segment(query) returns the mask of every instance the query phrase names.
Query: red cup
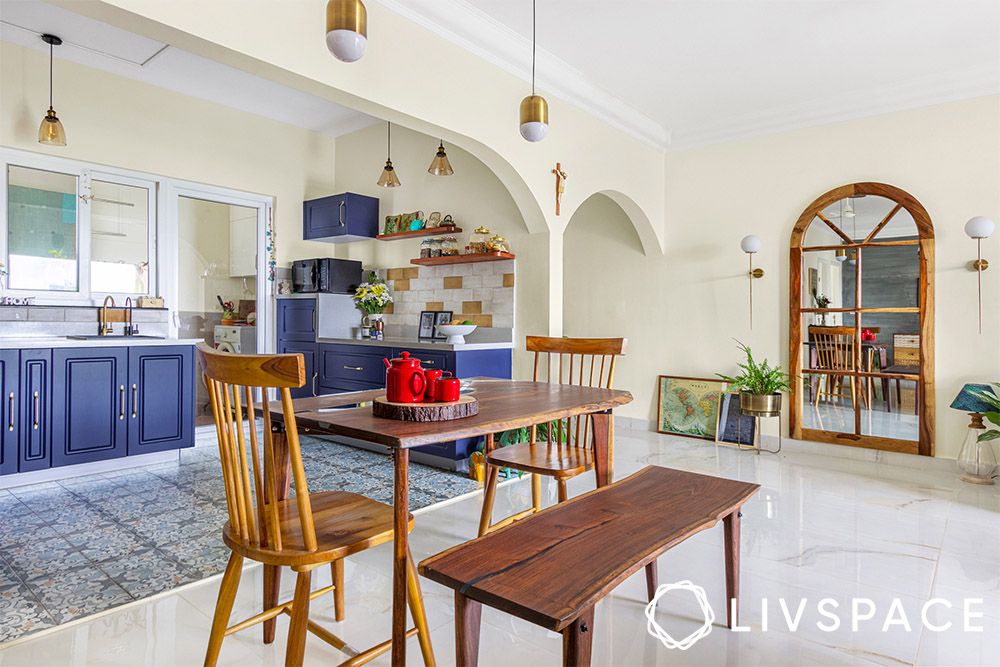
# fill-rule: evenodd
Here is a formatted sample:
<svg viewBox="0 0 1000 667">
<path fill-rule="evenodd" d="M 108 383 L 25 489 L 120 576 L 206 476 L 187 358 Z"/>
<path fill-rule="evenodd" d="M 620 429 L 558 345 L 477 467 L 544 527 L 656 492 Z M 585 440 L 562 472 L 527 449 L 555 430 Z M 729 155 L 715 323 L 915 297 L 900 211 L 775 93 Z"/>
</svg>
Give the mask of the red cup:
<svg viewBox="0 0 1000 667">
<path fill-rule="evenodd" d="M 423 402 L 431 402 L 435 401 L 435 390 L 437 382 L 441 378 L 444 371 L 437 369 L 430 369 L 424 371 L 426 386 L 423 398 Z"/>
<path fill-rule="evenodd" d="M 459 379 L 455 378 L 439 378 L 435 384 L 435 399 L 439 402 L 457 402 L 460 398 L 461 383 Z"/>
</svg>

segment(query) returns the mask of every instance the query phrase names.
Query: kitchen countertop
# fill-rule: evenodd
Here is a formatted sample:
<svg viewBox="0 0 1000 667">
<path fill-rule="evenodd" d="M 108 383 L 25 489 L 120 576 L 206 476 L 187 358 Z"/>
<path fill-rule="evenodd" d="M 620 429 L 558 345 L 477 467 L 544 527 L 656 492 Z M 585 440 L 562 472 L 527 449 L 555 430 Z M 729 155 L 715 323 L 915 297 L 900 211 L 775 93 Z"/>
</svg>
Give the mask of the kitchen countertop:
<svg viewBox="0 0 1000 667">
<path fill-rule="evenodd" d="M 444 341 L 418 340 L 407 338 L 393 338 L 387 337 L 381 340 L 345 338 L 319 338 L 318 343 L 358 345 L 380 347 L 451 351 L 457 352 L 462 351 L 500 349 L 513 349 L 513 342 L 473 342 L 462 344 L 451 344 Z"/>
<path fill-rule="evenodd" d="M 0 349 L 55 348 L 77 347 L 81 348 L 100 347 L 168 346 L 175 345 L 196 345 L 204 340 L 199 338 L 169 338 L 113 337 L 83 340 L 68 338 L 64 336 L 20 336 L 4 337 L 0 336 Z"/>
</svg>

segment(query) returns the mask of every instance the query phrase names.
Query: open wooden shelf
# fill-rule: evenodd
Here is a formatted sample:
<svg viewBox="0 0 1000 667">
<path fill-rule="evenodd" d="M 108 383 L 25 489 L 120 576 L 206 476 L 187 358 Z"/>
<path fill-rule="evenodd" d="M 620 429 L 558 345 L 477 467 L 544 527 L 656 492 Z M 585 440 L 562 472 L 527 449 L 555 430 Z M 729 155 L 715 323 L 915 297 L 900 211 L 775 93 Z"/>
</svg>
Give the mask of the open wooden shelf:
<svg viewBox="0 0 1000 667">
<path fill-rule="evenodd" d="M 450 227 L 441 226 L 437 227 L 418 230 L 411 230 L 386 234 L 377 234 L 376 239 L 385 241 L 409 238 L 413 238 L 443 235 L 451 235 L 464 232 L 461 228 L 455 227 Z"/>
<path fill-rule="evenodd" d="M 417 258 L 410 261 L 411 264 L 427 266 L 448 265 L 498 261 L 509 260 L 515 259 L 514 255 L 510 253 L 500 252 L 476 254 L 464 254 L 434 257 L 428 258 Z"/>
</svg>

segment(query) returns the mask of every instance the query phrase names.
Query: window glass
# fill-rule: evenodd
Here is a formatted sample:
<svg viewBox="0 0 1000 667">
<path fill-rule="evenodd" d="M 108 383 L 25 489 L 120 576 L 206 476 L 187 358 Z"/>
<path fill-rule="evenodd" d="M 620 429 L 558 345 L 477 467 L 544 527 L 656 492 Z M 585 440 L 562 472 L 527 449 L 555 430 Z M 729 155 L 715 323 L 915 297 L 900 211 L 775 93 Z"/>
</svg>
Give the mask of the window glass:
<svg viewBox="0 0 1000 667">
<path fill-rule="evenodd" d="M 149 189 L 142 187 L 104 181 L 94 179 L 91 185 L 91 292 L 95 294 L 109 293 L 146 294 L 149 290 Z"/>
</svg>

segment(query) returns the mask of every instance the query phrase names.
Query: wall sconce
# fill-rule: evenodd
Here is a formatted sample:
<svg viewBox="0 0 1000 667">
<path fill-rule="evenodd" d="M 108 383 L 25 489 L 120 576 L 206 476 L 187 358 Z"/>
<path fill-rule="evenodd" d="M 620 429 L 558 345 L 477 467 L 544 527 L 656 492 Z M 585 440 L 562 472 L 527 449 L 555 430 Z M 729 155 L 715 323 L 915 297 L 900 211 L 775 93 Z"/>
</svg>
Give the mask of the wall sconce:
<svg viewBox="0 0 1000 667">
<path fill-rule="evenodd" d="M 740 243 L 741 249 L 748 255 L 749 261 L 749 269 L 748 273 L 749 279 L 749 316 L 750 328 L 752 331 L 753 315 L 753 280 L 764 277 L 764 272 L 761 268 L 754 269 L 753 264 L 753 255 L 759 251 L 762 245 L 761 239 L 755 235 L 748 235 L 743 238 Z"/>
<path fill-rule="evenodd" d="M 982 216 L 976 216 L 967 221 L 964 228 L 966 234 L 971 238 L 977 240 L 977 260 L 969 263 L 969 269 L 977 272 L 978 284 L 979 333 L 982 334 L 982 274 L 989 266 L 988 261 L 982 258 L 981 245 L 982 239 L 990 237 L 995 230 L 995 224 L 992 219 Z"/>
</svg>

